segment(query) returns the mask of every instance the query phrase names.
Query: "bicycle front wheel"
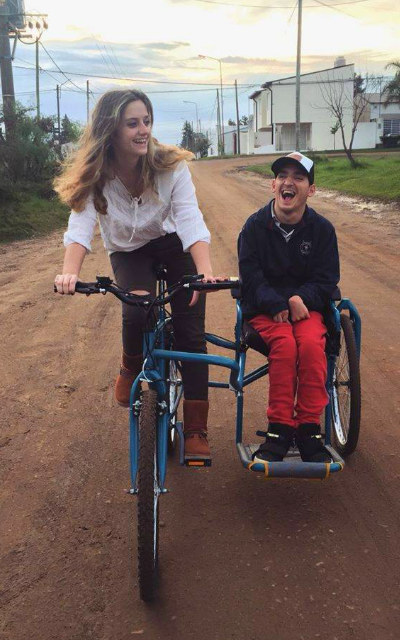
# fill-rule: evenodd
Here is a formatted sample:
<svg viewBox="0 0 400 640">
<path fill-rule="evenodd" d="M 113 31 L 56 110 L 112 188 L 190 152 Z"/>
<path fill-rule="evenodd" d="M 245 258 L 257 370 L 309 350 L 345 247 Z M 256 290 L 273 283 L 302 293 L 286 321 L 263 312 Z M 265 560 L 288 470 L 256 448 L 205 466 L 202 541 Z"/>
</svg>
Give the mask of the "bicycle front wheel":
<svg viewBox="0 0 400 640">
<path fill-rule="evenodd" d="M 173 454 L 176 437 L 176 431 L 175 427 L 177 419 L 177 411 L 183 392 L 180 367 L 176 361 L 171 360 L 167 362 L 167 384 L 168 412 L 170 416 L 168 434 L 168 452 L 171 456 Z"/>
<path fill-rule="evenodd" d="M 336 361 L 334 373 L 332 407 L 332 427 L 333 443 L 335 448 L 341 456 L 346 457 L 356 450 L 359 436 L 361 412 L 361 395 L 359 362 L 352 321 L 347 315 L 340 314 L 341 330 L 340 350 Z"/>
<path fill-rule="evenodd" d="M 156 439 L 157 409 L 157 393 L 151 389 L 143 392 L 141 408 L 139 418 L 139 449 L 138 480 L 137 484 L 138 490 L 138 572 L 140 596 L 143 601 L 152 601 L 155 596 L 157 581 L 158 561 L 159 527 L 159 497 L 160 493 L 158 485 Z"/>
</svg>

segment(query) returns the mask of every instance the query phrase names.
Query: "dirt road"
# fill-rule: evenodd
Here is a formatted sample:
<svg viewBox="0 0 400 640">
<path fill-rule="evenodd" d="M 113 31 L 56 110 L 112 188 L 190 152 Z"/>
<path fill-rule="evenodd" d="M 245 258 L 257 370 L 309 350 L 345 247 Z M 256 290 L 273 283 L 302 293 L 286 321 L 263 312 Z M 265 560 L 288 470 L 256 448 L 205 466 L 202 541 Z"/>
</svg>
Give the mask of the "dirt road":
<svg viewBox="0 0 400 640">
<path fill-rule="evenodd" d="M 166 485 L 172 490 L 161 502 L 161 547 L 162 579 L 159 602 L 147 607 L 138 599 L 135 552 L 135 500 L 124 492 L 129 486 L 127 448 L 127 411 L 113 405 L 111 384 L 119 362 L 119 307 L 113 298 L 60 297 L 52 294 L 52 280 L 62 261 L 61 235 L 0 247 L 0 426 L 1 487 L 0 636 L 3 640 L 124 640 L 138 636 L 152 640 L 265 640 L 331 640 L 398 639 L 400 626 L 399 571 L 400 350 L 399 345 L 399 210 L 358 207 L 331 197 L 316 196 L 313 204 L 336 224 L 342 257 L 342 291 L 355 301 L 363 317 L 363 414 L 360 446 L 343 472 L 326 482 L 265 480 L 242 469 L 234 448 L 234 398 L 228 391 L 214 390 L 211 395 L 211 428 L 214 462 L 210 470 L 191 470 L 172 465 Z M 268 199 L 269 181 L 231 171 L 246 162 L 242 159 L 196 163 L 193 169 L 200 204 L 212 233 L 215 272 L 236 274 L 235 243 L 244 219 Z M 233 326 L 234 306 L 226 291 L 208 297 L 208 329 L 227 336 Z M 247 393 L 246 429 L 249 440 L 264 422 L 265 382 L 261 381 Z M 98 238 L 95 251 L 86 261 L 81 279 L 91 279 L 96 273 L 111 274 L 107 259 Z"/>
</svg>

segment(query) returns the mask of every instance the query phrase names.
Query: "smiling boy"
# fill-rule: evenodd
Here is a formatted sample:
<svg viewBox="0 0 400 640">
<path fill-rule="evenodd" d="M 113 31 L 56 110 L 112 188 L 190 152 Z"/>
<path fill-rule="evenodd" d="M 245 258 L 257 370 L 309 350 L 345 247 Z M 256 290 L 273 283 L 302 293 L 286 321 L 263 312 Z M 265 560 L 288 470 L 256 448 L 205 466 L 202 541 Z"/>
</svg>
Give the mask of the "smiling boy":
<svg viewBox="0 0 400 640">
<path fill-rule="evenodd" d="M 269 350 L 269 398 L 267 411 L 268 427 L 265 441 L 254 455 L 254 460 L 259 462 L 282 461 L 294 439 L 303 460 L 311 462 L 329 462 L 330 458 L 324 448 L 320 432 L 320 417 L 328 401 L 325 385 L 326 375 L 325 339 L 326 329 L 322 316 L 339 280 L 339 261 L 336 235 L 333 225 L 306 205 L 315 192 L 313 161 L 300 153 L 294 152 L 275 161 L 271 168 L 275 177 L 272 183 L 274 199 L 248 219 L 239 236 L 239 267 L 242 283 L 242 307 L 245 318 L 261 336 Z"/>
</svg>

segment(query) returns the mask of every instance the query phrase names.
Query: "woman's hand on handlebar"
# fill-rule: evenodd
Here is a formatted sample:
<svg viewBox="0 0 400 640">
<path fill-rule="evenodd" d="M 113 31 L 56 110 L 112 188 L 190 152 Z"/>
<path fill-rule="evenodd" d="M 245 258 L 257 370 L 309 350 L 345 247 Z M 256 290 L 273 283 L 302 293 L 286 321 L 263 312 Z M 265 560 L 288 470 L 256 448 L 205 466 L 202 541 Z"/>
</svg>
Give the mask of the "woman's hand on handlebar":
<svg viewBox="0 0 400 640">
<path fill-rule="evenodd" d="M 204 274 L 203 278 L 202 278 L 201 282 L 206 283 L 215 283 L 220 282 L 226 280 L 226 276 L 219 276 L 215 277 L 211 274 Z M 199 300 L 200 292 L 198 291 L 193 291 L 193 294 L 191 300 L 189 304 L 190 307 L 194 306 L 198 301 Z"/>
<path fill-rule="evenodd" d="M 71 274 L 67 273 L 65 274 L 58 274 L 55 278 L 55 287 L 58 293 L 62 294 L 66 294 L 73 295 L 75 291 L 76 282 L 78 281 L 78 274 Z"/>
</svg>

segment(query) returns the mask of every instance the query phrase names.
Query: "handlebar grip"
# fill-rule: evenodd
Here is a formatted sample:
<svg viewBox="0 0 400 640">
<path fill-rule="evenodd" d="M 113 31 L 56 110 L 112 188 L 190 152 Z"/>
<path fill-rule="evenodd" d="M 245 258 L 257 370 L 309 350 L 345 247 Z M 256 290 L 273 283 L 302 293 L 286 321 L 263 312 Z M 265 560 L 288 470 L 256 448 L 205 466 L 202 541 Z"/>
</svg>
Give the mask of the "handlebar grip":
<svg viewBox="0 0 400 640">
<path fill-rule="evenodd" d="M 99 293 L 99 290 L 98 283 L 91 282 L 85 283 L 87 282 L 77 281 L 75 287 L 75 292 L 78 293 L 86 294 Z"/>
<path fill-rule="evenodd" d="M 99 293 L 98 287 L 98 283 L 87 283 L 79 281 L 77 281 L 75 287 L 75 292 L 85 294 L 95 293 Z M 57 287 L 54 283 L 53 288 L 54 293 L 57 293 Z"/>
<path fill-rule="evenodd" d="M 202 283 L 204 282 L 192 283 L 190 285 L 190 289 L 198 291 L 215 291 L 227 289 L 234 289 L 239 288 L 240 284 L 239 280 L 234 281 L 230 280 L 231 281 L 225 281 L 213 283 Z"/>
</svg>

